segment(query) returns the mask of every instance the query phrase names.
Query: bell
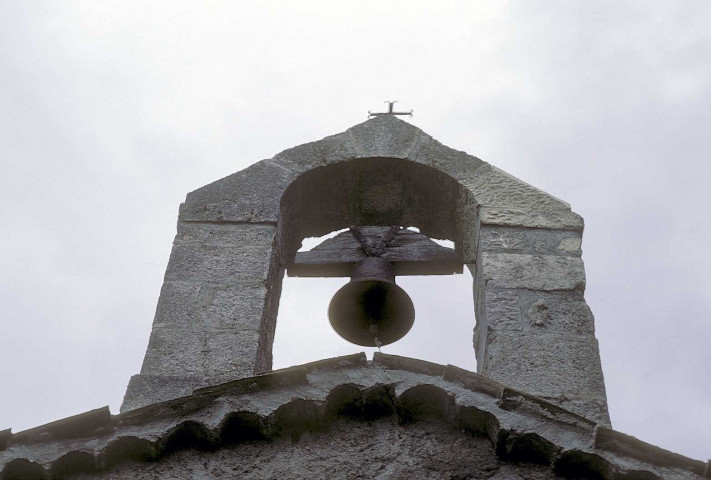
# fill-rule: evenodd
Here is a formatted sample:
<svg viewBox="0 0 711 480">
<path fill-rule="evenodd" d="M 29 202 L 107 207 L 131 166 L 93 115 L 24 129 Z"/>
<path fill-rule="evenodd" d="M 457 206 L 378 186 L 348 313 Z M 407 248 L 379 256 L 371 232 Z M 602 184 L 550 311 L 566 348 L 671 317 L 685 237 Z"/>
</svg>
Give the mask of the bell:
<svg viewBox="0 0 711 480">
<path fill-rule="evenodd" d="M 340 336 L 352 343 L 363 346 L 378 347 L 395 342 L 408 333 L 414 322 L 414 306 L 408 294 L 394 282 L 394 269 L 391 263 L 379 257 L 367 257 L 354 265 L 350 282 L 344 286 L 334 295 L 329 306 L 329 319 L 332 327 Z"/>
</svg>

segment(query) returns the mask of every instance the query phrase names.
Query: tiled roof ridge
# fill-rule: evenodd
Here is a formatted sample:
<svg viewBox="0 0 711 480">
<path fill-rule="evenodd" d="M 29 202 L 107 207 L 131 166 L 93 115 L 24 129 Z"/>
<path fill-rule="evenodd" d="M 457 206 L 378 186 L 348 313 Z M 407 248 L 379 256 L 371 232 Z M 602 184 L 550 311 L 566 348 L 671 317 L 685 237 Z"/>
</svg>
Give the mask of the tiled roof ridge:
<svg viewBox="0 0 711 480">
<path fill-rule="evenodd" d="M 284 435 L 298 436 L 307 431 L 320 431 L 339 418 L 366 420 L 395 416 L 400 424 L 435 418 L 469 434 L 484 435 L 490 439 L 497 455 L 504 461 L 525 461 L 550 465 L 557 474 L 588 472 L 601 478 L 631 478 L 637 475 L 646 478 L 710 478 L 709 465 L 660 448 L 602 426 L 540 398 L 509 388 L 481 375 L 450 365 L 441 365 L 417 359 L 376 353 L 371 363 L 363 353 L 301 365 L 196 390 L 192 395 L 112 416 L 105 407 L 14 434 L 10 430 L 0 431 L 0 479 L 20 473 L 49 478 L 107 470 L 124 461 L 156 460 L 176 450 L 187 448 L 210 450 L 249 440 L 271 439 Z M 260 412 L 259 408 L 227 410 L 213 406 L 228 399 L 289 393 L 290 389 L 303 395 L 287 396 L 278 407 L 268 412 Z M 326 383 L 325 378 L 332 378 L 330 387 L 316 398 L 302 398 L 309 388 Z M 356 377 L 359 369 L 372 377 L 369 385 L 347 380 Z"/>
</svg>

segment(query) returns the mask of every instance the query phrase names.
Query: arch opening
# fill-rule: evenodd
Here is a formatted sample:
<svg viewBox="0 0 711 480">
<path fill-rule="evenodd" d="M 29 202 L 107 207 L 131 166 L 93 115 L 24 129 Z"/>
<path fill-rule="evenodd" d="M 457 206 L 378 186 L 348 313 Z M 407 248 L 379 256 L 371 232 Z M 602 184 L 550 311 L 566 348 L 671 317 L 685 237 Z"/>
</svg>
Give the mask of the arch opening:
<svg viewBox="0 0 711 480">
<path fill-rule="evenodd" d="M 407 160 L 387 158 L 368 158 L 348 161 L 311 170 L 301 175 L 286 189 L 280 204 L 278 254 L 281 280 L 286 266 L 293 261 L 297 251 L 303 251 L 351 226 L 374 225 L 386 226 L 399 225 L 437 240 L 440 245 L 454 249 L 464 263 L 467 236 L 471 236 L 473 213 L 475 203 L 469 192 L 450 176 L 432 167 Z M 440 363 L 451 363 L 475 371 L 476 363 L 471 339 L 474 325 L 473 280 L 467 268 L 462 275 L 397 276 L 397 283 L 409 293 L 415 304 L 416 320 L 412 331 L 398 342 L 383 348 L 383 352 L 421 358 Z M 280 298 L 272 329 L 275 368 L 362 351 L 370 354 L 377 349 L 350 344 L 333 332 L 327 319 L 327 308 L 332 296 L 349 278 L 287 278 L 279 284 Z"/>
<path fill-rule="evenodd" d="M 452 364 L 476 372 L 476 362 L 472 344 L 472 335 L 474 312 L 472 289 L 472 276 L 468 269 L 464 269 L 462 274 L 448 275 L 398 276 L 395 282 L 408 293 L 415 305 L 415 322 L 410 332 L 397 342 L 381 347 L 383 353 L 413 357 L 442 364 Z M 359 346 L 351 343 L 339 336 L 330 325 L 327 314 L 330 301 L 336 292 L 349 281 L 349 277 L 323 278 L 295 277 L 284 276 L 273 346 L 273 368 L 277 369 L 327 358 L 365 352 L 370 359 L 377 348 Z M 320 238 L 302 242 L 312 247 L 319 243 Z M 330 237 L 341 231 L 334 231 L 324 237 Z"/>
</svg>

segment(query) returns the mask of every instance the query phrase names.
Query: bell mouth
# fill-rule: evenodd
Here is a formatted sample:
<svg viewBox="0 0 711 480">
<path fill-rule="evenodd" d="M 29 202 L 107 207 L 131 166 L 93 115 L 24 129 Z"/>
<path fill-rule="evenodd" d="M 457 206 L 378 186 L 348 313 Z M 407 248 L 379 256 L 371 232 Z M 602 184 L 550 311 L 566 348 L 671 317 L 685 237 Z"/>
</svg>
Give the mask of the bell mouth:
<svg viewBox="0 0 711 480">
<path fill-rule="evenodd" d="M 344 286 L 335 294 L 330 303 L 328 313 L 331 326 L 340 336 L 350 342 L 360 346 L 375 347 L 391 344 L 405 336 L 413 326 L 415 314 L 414 306 L 408 294 L 400 287 L 393 282 L 370 278 L 359 278 L 350 282 Z"/>
</svg>

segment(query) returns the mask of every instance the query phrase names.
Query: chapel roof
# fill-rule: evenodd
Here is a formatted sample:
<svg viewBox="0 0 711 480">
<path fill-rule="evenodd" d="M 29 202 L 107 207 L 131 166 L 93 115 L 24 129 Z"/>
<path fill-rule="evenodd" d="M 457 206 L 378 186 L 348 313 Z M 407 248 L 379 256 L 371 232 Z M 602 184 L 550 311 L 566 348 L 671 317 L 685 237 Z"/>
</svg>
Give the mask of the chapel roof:
<svg viewBox="0 0 711 480">
<path fill-rule="evenodd" d="M 0 478 L 10 478 L 17 473 L 53 477 L 109 471 L 126 462 L 160 461 L 174 451 L 183 449 L 214 450 L 247 442 L 270 440 L 286 436 L 296 439 L 303 434 L 326 430 L 340 419 L 371 421 L 384 417 L 396 419 L 399 425 L 435 420 L 462 434 L 487 438 L 501 462 L 530 462 L 545 465 L 554 474 L 566 477 L 672 479 L 710 478 L 709 464 L 659 448 L 603 426 L 535 396 L 508 387 L 478 374 L 450 365 L 440 365 L 416 359 L 376 353 L 371 362 L 361 353 L 319 361 L 195 390 L 191 395 L 114 415 L 105 407 L 14 434 L 7 430 L 0 432 Z"/>
</svg>

